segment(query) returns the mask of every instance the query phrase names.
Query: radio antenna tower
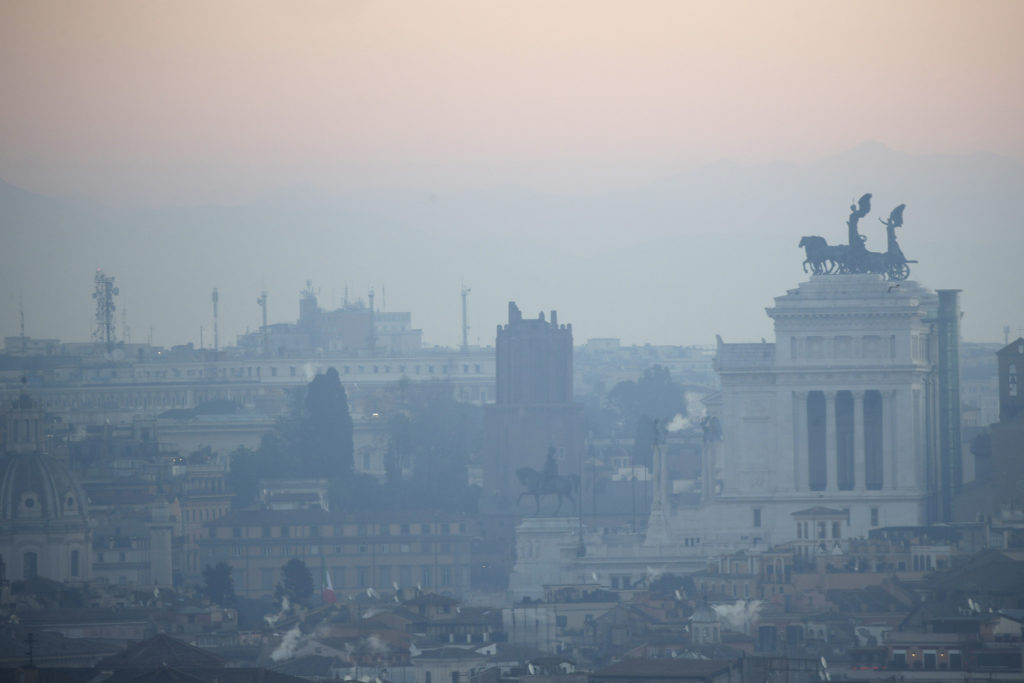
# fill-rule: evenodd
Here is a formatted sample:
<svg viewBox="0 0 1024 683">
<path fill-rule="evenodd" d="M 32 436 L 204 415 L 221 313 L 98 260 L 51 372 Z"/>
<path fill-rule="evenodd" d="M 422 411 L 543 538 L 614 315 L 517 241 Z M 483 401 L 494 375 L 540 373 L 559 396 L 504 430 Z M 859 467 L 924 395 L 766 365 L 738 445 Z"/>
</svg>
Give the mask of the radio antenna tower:
<svg viewBox="0 0 1024 683">
<path fill-rule="evenodd" d="M 214 288 L 211 295 L 213 307 L 214 329 L 214 350 L 216 353 L 219 349 L 218 324 L 218 308 L 219 294 L 217 288 Z"/>
<path fill-rule="evenodd" d="M 96 302 L 94 340 L 104 342 L 108 351 L 112 349 L 115 339 L 115 320 L 114 315 L 116 308 L 113 298 L 119 294 L 119 289 L 114 285 L 115 278 L 104 274 L 102 270 L 98 269 L 94 277 L 94 291 L 92 295 Z"/>
<path fill-rule="evenodd" d="M 126 344 L 131 344 L 131 339 L 130 328 L 128 324 L 127 311 L 126 305 L 121 308 L 122 316 L 121 315 L 122 332 L 122 336 Z"/>
<path fill-rule="evenodd" d="M 472 289 L 463 286 L 461 291 L 462 305 L 462 352 L 466 352 L 468 349 L 468 335 L 469 329 L 467 317 L 467 298 Z"/>
<path fill-rule="evenodd" d="M 17 296 L 17 315 L 20 326 L 22 326 L 22 351 L 24 352 L 28 345 L 25 339 L 25 298 L 18 289 Z M 1011 328 L 1007 328 L 1008 331 Z"/>
<path fill-rule="evenodd" d="M 267 291 L 263 290 L 257 300 L 257 304 L 261 307 L 262 313 L 262 324 L 260 331 L 262 335 L 263 347 L 263 351 L 266 352 L 268 345 L 267 316 Z"/>
<path fill-rule="evenodd" d="M 262 329 L 265 329 L 267 326 L 267 293 L 264 289 L 261 293 L 257 300 L 257 304 L 261 307 L 262 311 Z"/>
</svg>

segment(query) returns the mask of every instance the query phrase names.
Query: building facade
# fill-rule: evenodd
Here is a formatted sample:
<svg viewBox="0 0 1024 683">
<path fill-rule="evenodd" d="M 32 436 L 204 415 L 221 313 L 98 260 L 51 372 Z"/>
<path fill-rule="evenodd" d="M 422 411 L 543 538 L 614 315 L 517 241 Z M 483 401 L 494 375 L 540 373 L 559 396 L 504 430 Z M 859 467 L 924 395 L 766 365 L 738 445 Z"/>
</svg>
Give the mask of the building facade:
<svg viewBox="0 0 1024 683">
<path fill-rule="evenodd" d="M 204 525 L 205 533 L 199 542 L 201 562 L 204 566 L 225 562 L 231 566 L 236 593 L 249 597 L 271 596 L 281 579 L 281 567 L 293 557 L 302 560 L 311 571 L 317 591 L 326 586 L 324 571 L 329 572 L 334 591 L 339 594 L 356 594 L 371 589 L 391 592 L 395 586 L 458 596 L 468 590 L 470 573 L 470 546 L 475 530 L 475 522 L 461 515 L 384 513 L 356 516 L 308 509 L 304 510 L 245 510 L 232 512 Z"/>
</svg>

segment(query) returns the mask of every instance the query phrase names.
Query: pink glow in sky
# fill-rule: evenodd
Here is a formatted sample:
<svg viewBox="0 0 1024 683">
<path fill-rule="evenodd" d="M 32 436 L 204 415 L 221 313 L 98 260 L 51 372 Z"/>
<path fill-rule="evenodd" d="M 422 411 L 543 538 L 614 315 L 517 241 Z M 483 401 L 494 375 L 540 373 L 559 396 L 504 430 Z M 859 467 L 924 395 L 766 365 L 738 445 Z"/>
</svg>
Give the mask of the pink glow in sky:
<svg viewBox="0 0 1024 683">
<path fill-rule="evenodd" d="M 40 193 L 77 195 L 125 204 L 243 201 L 283 186 L 310 185 L 335 193 L 372 187 L 469 188 L 506 184 L 583 190 L 653 179 L 665 173 L 720 159 L 747 161 L 814 159 L 872 139 L 907 152 L 990 152 L 1024 157 L 1024 2 L 657 2 L 646 1 L 389 2 L 228 2 L 50 2 L 5 0 L 0 6 L 0 178 Z"/>
</svg>

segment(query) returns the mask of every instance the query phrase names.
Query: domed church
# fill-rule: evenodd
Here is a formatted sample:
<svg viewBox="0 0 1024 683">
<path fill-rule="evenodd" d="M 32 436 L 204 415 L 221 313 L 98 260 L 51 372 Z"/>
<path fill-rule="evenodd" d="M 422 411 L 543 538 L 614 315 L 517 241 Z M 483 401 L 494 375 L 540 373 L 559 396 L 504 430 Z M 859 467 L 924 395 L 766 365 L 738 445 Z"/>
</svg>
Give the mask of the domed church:
<svg viewBox="0 0 1024 683">
<path fill-rule="evenodd" d="M 91 577 L 91 535 L 84 493 L 63 464 L 45 453 L 44 413 L 40 405 L 24 393 L 4 407 L 0 418 L 0 545 L 0 556 L 8 581 L 43 577 L 58 581 L 88 581 Z"/>
</svg>

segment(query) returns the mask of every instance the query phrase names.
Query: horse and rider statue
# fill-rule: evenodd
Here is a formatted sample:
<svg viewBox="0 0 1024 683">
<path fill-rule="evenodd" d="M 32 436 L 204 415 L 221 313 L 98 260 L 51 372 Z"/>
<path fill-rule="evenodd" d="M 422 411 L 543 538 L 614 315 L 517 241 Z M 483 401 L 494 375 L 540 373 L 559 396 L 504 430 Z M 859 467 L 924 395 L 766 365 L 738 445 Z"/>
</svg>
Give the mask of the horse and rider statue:
<svg viewBox="0 0 1024 683">
<path fill-rule="evenodd" d="M 894 281 L 905 280 L 909 275 L 909 263 L 916 263 L 905 258 L 897 242 L 896 229 L 902 226 L 905 205 L 901 204 L 891 211 L 888 220 L 878 219 L 886 227 L 887 241 L 887 252 L 871 252 L 866 247 L 866 237 L 858 232 L 859 221 L 870 212 L 871 194 L 864 194 L 856 204 L 851 205 L 848 223 L 848 244 L 829 245 L 822 236 L 803 236 L 798 246 L 805 250 L 804 271 L 817 275 L 825 274 L 872 273 L 881 274 Z"/>
<path fill-rule="evenodd" d="M 568 499 L 575 509 L 576 503 L 576 496 L 579 492 L 579 477 L 575 475 L 562 476 L 558 474 L 558 467 L 555 458 L 555 447 L 550 447 L 547 454 L 543 470 L 539 471 L 531 467 L 523 467 L 516 470 L 517 476 L 525 489 L 517 500 L 517 507 L 524 496 L 533 496 L 535 500 L 535 514 L 540 513 L 540 498 L 548 496 L 557 496 L 557 506 L 554 512 L 555 516 L 559 513 L 564 499 Z"/>
</svg>

